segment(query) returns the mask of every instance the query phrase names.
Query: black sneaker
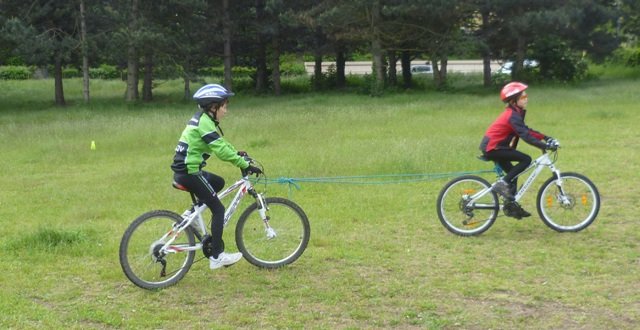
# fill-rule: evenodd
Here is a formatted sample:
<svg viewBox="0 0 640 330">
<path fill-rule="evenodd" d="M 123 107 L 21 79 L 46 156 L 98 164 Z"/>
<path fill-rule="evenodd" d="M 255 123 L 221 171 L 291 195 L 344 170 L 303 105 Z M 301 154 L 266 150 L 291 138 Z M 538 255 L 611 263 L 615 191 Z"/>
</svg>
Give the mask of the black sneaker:
<svg viewBox="0 0 640 330">
<path fill-rule="evenodd" d="M 523 218 L 531 216 L 531 214 L 523 209 L 517 202 L 513 201 L 504 204 L 503 209 L 504 212 L 506 216 L 511 217 L 512 217 L 519 220 Z"/>
<path fill-rule="evenodd" d="M 520 217 L 518 217 L 519 213 L 518 214 L 517 209 L 518 209 L 515 202 L 508 202 L 503 205 L 503 211 L 506 216 L 511 217 L 518 219 L 520 219 Z"/>
<path fill-rule="evenodd" d="M 531 215 L 530 213 L 525 210 L 520 206 L 520 211 L 519 209 L 520 214 L 519 214 L 521 218 L 523 218 L 530 217 Z"/>
</svg>

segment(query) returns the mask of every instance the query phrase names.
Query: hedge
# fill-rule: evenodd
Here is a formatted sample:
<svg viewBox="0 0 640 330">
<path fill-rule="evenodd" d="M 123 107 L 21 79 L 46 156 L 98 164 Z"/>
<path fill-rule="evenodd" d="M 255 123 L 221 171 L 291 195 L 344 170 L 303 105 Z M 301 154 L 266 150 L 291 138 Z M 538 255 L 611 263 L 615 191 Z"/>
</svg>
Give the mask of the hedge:
<svg viewBox="0 0 640 330">
<path fill-rule="evenodd" d="M 0 79 L 5 80 L 23 80 L 30 79 L 32 75 L 33 71 L 32 69 L 26 66 L 0 66 Z"/>
</svg>

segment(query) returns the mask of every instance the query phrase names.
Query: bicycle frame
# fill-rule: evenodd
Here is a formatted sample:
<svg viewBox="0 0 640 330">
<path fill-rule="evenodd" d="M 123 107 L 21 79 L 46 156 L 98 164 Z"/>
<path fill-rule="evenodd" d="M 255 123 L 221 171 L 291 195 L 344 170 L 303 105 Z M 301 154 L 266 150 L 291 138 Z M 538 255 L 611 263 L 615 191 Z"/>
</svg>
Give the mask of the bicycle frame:
<svg viewBox="0 0 640 330">
<path fill-rule="evenodd" d="M 557 184 L 560 189 L 562 189 L 562 178 L 559 170 L 555 167 L 554 162 L 550 157 L 550 153 L 545 152 L 531 163 L 524 171 L 519 174 L 516 178 L 521 176 L 530 171 L 533 170 L 514 197 L 515 201 L 519 201 L 524 195 L 544 168 L 547 168 L 557 176 Z M 468 203 L 473 204 L 479 199 L 489 193 L 490 193 L 495 183 L 490 187 L 486 188 L 471 196 Z M 484 207 L 479 207 L 476 205 L 477 208 L 482 208 Z M 489 207 L 493 209 L 493 206 Z"/>
<path fill-rule="evenodd" d="M 202 214 L 208 208 L 206 204 L 200 202 L 196 202 L 188 209 L 183 212 L 182 216 L 184 220 L 173 225 L 172 229 L 151 245 L 153 246 L 164 242 L 163 246 L 159 251 L 166 254 L 199 250 L 203 248 L 202 237 L 208 233 Z M 264 222 L 267 233 L 267 238 L 271 239 L 276 236 L 275 231 L 269 226 L 263 194 L 256 192 L 248 176 L 244 176 L 226 189 L 219 193 L 218 196 L 221 200 L 232 193 L 233 191 L 238 190 L 225 212 L 224 221 L 225 228 L 244 196 L 248 193 L 254 197 L 259 204 L 259 213 Z M 189 226 L 197 230 L 196 235 L 201 241 L 192 246 L 185 244 L 173 245 L 173 243 L 181 232 Z M 191 225 L 195 222 L 195 226 Z"/>
<path fill-rule="evenodd" d="M 523 184 L 520 189 L 514 197 L 515 201 L 519 201 L 523 196 L 535 180 L 545 167 L 555 174 L 557 178 L 557 184 L 560 188 L 562 185 L 562 179 L 560 171 L 555 167 L 554 162 L 550 157 L 550 153 L 543 153 L 542 155 L 532 162 L 528 168 L 517 176 L 516 178 L 521 176 L 529 170 L 534 169 Z"/>
</svg>

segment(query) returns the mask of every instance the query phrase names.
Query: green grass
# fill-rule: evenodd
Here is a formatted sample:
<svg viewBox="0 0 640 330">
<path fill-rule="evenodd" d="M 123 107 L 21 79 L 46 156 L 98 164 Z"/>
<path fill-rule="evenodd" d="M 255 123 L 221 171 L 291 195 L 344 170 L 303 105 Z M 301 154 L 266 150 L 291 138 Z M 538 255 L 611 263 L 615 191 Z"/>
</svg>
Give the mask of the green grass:
<svg viewBox="0 0 640 330">
<path fill-rule="evenodd" d="M 303 183 L 300 191 L 276 184 L 267 186 L 270 196 L 289 196 L 304 208 L 312 224 L 312 238 L 306 253 L 293 265 L 273 271 L 258 269 L 246 262 L 212 273 L 205 262 L 198 262 L 178 285 L 155 293 L 139 289 L 125 279 L 118 262 L 118 246 L 122 233 L 134 218 L 150 209 L 182 210 L 188 201 L 187 195 L 171 188 L 170 164 L 177 137 L 195 109 L 191 103 L 181 101 L 181 82 L 168 82 L 158 87 L 154 104 L 123 104 L 124 82 L 92 82 L 92 105 L 82 104 L 80 80 L 64 81 L 69 108 L 53 107 L 53 81 L 0 82 L 1 169 L 0 173 L 1 267 L 6 272 L 0 281 L 0 328 L 375 328 L 484 329 L 493 328 L 632 329 L 640 322 L 640 227 L 637 222 L 640 168 L 638 112 L 640 82 L 636 78 L 595 80 L 578 85 L 531 86 L 528 124 L 562 141 L 558 168 L 585 174 L 598 186 L 603 200 L 599 217 L 591 227 L 577 234 L 559 234 L 546 227 L 536 216 L 520 222 L 503 216 L 481 237 L 457 238 L 439 225 L 434 202 L 447 178 L 407 184 L 357 185 Z M 270 178 L 457 172 L 489 169 L 487 164 L 476 160 L 478 145 L 486 127 L 502 109 L 496 94 L 458 91 L 446 93 L 412 91 L 371 98 L 363 95 L 313 94 L 278 97 L 235 96 L 222 126 L 230 142 L 262 161 Z M 232 181 L 239 173 L 231 165 L 212 160 L 207 168 Z M 540 180 L 523 203 L 526 210 L 535 211 L 534 196 Z M 227 228 L 224 238 L 233 251 L 233 230 Z M 524 144 L 520 149 L 534 155 L 538 152 Z"/>
</svg>

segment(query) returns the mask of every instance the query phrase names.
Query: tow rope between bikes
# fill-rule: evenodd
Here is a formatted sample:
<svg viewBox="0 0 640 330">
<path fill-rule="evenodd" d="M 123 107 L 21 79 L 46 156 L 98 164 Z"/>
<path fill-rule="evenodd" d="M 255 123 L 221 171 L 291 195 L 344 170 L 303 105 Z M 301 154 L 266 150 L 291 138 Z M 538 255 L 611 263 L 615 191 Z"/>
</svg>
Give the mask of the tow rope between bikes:
<svg viewBox="0 0 640 330">
<path fill-rule="evenodd" d="M 322 177 L 303 177 L 299 178 L 281 177 L 276 179 L 260 178 L 258 182 L 264 184 L 288 184 L 290 188 L 293 187 L 300 191 L 301 187 L 299 183 L 349 184 L 354 185 L 371 185 L 394 184 L 399 184 L 426 181 L 464 175 L 488 173 L 495 173 L 495 170 L 481 170 L 479 171 L 456 172 L 442 173 L 401 174 L 388 174 L 372 175 L 350 176 Z"/>
</svg>

